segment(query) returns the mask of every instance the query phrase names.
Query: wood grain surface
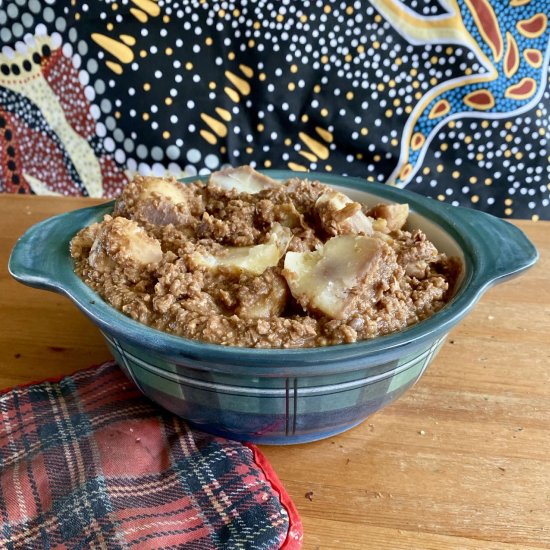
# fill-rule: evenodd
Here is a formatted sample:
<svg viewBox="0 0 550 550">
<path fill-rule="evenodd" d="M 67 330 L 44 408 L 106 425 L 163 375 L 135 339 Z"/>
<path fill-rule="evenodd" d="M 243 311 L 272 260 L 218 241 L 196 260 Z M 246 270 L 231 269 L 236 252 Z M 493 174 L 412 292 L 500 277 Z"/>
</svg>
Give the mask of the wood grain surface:
<svg viewBox="0 0 550 550">
<path fill-rule="evenodd" d="M 334 438 L 306 445 L 262 448 L 297 506 L 305 527 L 304 549 L 353 549 L 416 550 L 465 549 L 500 550 L 550 548 L 550 222 L 517 222 L 540 250 L 541 261 L 524 275 L 489 290 L 468 317 L 455 329 L 422 379 L 406 395 L 353 430 Z M 7 271 L 8 255 L 17 238 L 32 224 L 52 215 L 100 202 L 92 199 L 6 196 L 0 196 L 0 388 L 73 372 L 111 358 L 97 330 L 68 300 L 60 296 L 22 286 L 11 279 Z"/>
</svg>

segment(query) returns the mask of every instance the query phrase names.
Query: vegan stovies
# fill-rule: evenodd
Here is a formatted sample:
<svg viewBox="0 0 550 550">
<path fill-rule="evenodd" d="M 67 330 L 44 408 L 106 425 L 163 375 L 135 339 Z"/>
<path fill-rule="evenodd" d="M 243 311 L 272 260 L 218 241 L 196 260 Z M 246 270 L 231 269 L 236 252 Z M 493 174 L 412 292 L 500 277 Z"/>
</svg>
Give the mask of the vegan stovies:
<svg viewBox="0 0 550 550">
<path fill-rule="evenodd" d="M 173 179 L 136 176 L 117 199 L 112 214 L 82 230 L 72 239 L 70 247 L 77 275 L 111 305 L 132 318 L 157 329 L 188 338 L 225 345 L 270 348 L 307 347 L 349 343 L 400 330 L 433 314 L 450 300 L 461 266 L 459 261 L 438 251 L 421 230 L 407 227 L 408 204 L 359 204 L 340 192 L 307 177 L 278 182 L 245 166 L 213 173 L 206 183 L 198 181 L 184 186 Z"/>
</svg>

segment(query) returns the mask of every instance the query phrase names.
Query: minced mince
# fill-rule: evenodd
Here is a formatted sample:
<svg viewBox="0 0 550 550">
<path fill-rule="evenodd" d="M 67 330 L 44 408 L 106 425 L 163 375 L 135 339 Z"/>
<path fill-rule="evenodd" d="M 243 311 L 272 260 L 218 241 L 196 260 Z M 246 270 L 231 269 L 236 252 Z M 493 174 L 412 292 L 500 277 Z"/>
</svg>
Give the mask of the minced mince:
<svg viewBox="0 0 550 550">
<path fill-rule="evenodd" d="M 315 180 L 293 178 L 285 182 L 275 181 L 244 166 L 213 173 L 206 183 L 198 181 L 184 186 L 171 178 L 135 177 L 116 200 L 113 212 L 98 223 L 82 229 L 71 241 L 70 249 L 78 276 L 114 307 L 135 320 L 163 331 L 197 340 L 224 345 L 269 348 L 310 347 L 354 342 L 398 331 L 435 313 L 451 298 L 461 263 L 439 252 L 421 230 L 408 228 L 408 204 L 363 205 Z"/>
</svg>

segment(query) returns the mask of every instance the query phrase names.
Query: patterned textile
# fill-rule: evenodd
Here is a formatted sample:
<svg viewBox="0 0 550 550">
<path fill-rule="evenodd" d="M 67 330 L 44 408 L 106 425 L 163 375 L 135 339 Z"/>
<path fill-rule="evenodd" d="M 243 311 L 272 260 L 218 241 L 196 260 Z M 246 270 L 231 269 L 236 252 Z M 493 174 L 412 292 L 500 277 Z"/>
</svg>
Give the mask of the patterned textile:
<svg viewBox="0 0 550 550">
<path fill-rule="evenodd" d="M 301 524 L 292 503 L 267 463 L 257 449 L 192 430 L 181 420 L 161 410 L 145 399 L 113 362 L 82 371 L 57 382 L 47 382 L 12 389 L 0 396 L 0 547 L 8 549 L 169 548 L 210 549 L 299 549 L 302 540 Z"/>
<path fill-rule="evenodd" d="M 332 171 L 398 185 L 456 204 L 482 209 L 503 217 L 550 218 L 549 78 L 550 0 L 305 0 L 247 1 L 171 0 L 7 0 L 0 4 L 0 169 L 0 190 L 24 193 L 51 193 L 113 196 L 135 172 L 182 175 L 205 173 L 226 164 L 250 164 L 263 168 Z"/>
</svg>

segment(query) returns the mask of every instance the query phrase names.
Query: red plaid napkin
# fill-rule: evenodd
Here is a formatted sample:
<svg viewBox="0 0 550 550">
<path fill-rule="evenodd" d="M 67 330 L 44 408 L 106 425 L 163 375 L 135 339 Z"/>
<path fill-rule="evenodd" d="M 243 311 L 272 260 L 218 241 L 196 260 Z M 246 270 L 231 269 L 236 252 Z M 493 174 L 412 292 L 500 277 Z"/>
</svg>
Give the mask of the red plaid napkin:
<svg viewBox="0 0 550 550">
<path fill-rule="evenodd" d="M 47 382 L 11 389 L 0 396 L 0 547 L 10 549 L 167 548 L 210 549 L 297 549 L 301 547 L 302 527 L 294 506 L 265 459 L 255 447 L 209 435 L 190 428 L 184 421 L 157 407 L 139 392 L 113 362 L 79 372 L 55 382 Z"/>
</svg>

